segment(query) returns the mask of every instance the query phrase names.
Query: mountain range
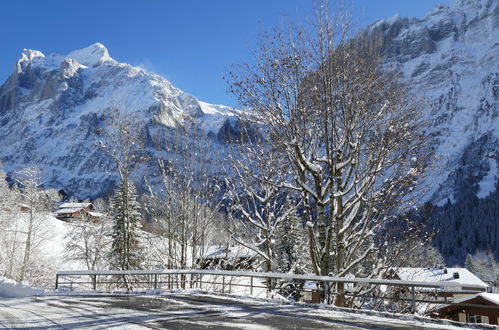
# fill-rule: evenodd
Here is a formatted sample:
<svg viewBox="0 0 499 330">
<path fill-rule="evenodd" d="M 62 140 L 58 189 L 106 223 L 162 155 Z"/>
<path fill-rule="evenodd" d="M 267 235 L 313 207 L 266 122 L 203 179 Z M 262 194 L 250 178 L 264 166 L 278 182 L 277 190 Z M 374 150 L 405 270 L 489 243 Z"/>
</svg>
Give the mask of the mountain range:
<svg viewBox="0 0 499 330">
<path fill-rule="evenodd" d="M 133 66 L 113 60 L 104 45 L 97 43 L 86 48 L 74 51 L 66 55 L 51 54 L 46 56 L 39 51 L 25 49 L 14 66 L 14 71 L 0 89 L 0 139 L 4 145 L 0 151 L 0 158 L 7 173 L 29 166 L 37 166 L 41 169 L 47 185 L 82 198 L 102 196 L 117 179 L 110 159 L 97 144 L 100 140 L 99 129 L 109 126 L 109 109 L 116 108 L 124 115 L 129 115 L 139 122 L 137 126 L 146 143 L 145 150 L 155 152 L 151 136 L 166 136 L 179 127 L 195 126 L 204 136 L 221 141 L 237 127 L 237 111 L 229 107 L 201 102 L 195 97 L 176 88 L 166 79 Z M 136 176 L 143 176 L 149 169 L 145 169 Z"/>
<path fill-rule="evenodd" d="M 427 209 L 431 209 L 429 223 L 436 234 L 432 242 L 442 252 L 448 264 L 463 264 L 466 254 L 484 251 L 499 258 L 499 201 L 498 197 L 499 131 L 499 0 L 458 0 L 448 5 L 438 5 L 423 18 L 404 18 L 397 15 L 375 22 L 361 33 L 380 44 L 386 67 L 399 70 L 416 97 L 420 97 L 424 108 L 424 116 L 429 125 L 428 134 L 434 138 L 431 147 L 436 156 L 425 178 L 418 184 L 423 194 L 419 204 L 426 203 Z"/>
<path fill-rule="evenodd" d="M 86 48 L 74 51 L 66 55 L 45 55 L 38 51 L 25 49 L 15 64 L 13 72 L 0 88 L 0 157 L 7 172 L 33 165 L 39 166 L 44 172 L 47 185 L 84 197 L 95 197 L 106 193 L 116 179 L 108 158 L 96 144 L 99 139 L 98 128 L 105 124 L 107 114 L 113 106 L 140 119 L 141 134 L 146 142 L 146 149 L 153 153 L 153 145 L 148 142 L 151 136 L 170 134 L 178 128 L 195 125 L 206 138 L 224 146 L 228 134 L 237 133 L 238 111 L 226 106 L 205 103 L 173 86 L 169 81 L 155 74 L 112 59 L 107 49 L 99 42 Z M 458 218 L 465 216 L 464 209 L 485 208 L 487 215 L 480 218 L 490 224 L 498 221 L 496 196 L 499 161 L 499 0 L 458 0 L 448 5 L 438 5 L 422 18 L 407 18 L 396 15 L 373 23 L 359 33 L 380 43 L 385 67 L 399 70 L 414 94 L 421 98 L 425 118 L 430 124 L 428 134 L 434 138 L 431 148 L 437 156 L 429 172 L 419 185 L 424 194 L 419 204 L 430 203 L 436 208 L 432 221 L 439 227 L 446 221 L 450 227 L 455 226 L 457 235 L 465 235 L 470 227 L 462 227 Z M 470 245 L 476 248 L 493 250 L 499 256 L 499 229 L 493 224 L 488 244 L 480 246 L 480 236 Z M 437 242 L 447 255 L 462 255 L 453 250 L 456 244 L 445 246 Z M 449 221 L 442 218 L 444 207 L 449 215 L 455 213 Z M 142 176 L 153 169 L 146 166 L 141 169 Z M 462 242 L 460 249 L 466 251 L 471 248 Z M 451 235 L 443 230 L 440 235 Z"/>
</svg>

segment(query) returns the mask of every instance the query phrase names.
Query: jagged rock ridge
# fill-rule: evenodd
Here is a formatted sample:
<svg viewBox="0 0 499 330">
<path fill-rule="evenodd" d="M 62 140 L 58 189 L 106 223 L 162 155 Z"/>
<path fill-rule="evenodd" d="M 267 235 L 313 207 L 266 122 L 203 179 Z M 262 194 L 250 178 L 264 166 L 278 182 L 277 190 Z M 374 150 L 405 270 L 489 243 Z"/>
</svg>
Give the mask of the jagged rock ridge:
<svg viewBox="0 0 499 330">
<path fill-rule="evenodd" d="M 380 43 L 386 66 L 400 70 L 415 94 L 424 97 L 425 115 L 430 124 L 430 134 L 437 138 L 433 147 L 437 156 L 434 167 L 422 187 L 427 190 L 426 199 L 440 205 L 455 200 L 464 181 L 471 182 L 476 185 L 478 197 L 482 198 L 494 191 L 498 177 L 499 145 L 499 0 L 459 0 L 449 5 L 438 5 L 423 18 L 403 18 L 398 15 L 376 22 L 363 31 L 364 36 Z"/>
<path fill-rule="evenodd" d="M 227 107 L 209 105 L 178 89 L 161 77 L 112 59 L 104 46 L 98 43 L 84 49 L 72 52 L 65 56 L 53 54 L 46 56 L 39 51 L 24 50 L 14 67 L 14 72 L 0 88 L 0 137 L 3 143 L 0 155 L 7 172 L 30 165 L 39 165 L 49 176 L 47 180 L 51 185 L 83 196 L 106 190 L 112 180 L 109 170 L 109 164 L 95 145 L 96 127 L 100 126 L 111 105 L 134 113 L 143 118 L 143 134 L 147 141 L 151 134 L 185 125 L 195 124 L 211 138 L 227 142 L 233 140 L 226 135 L 236 132 L 235 111 Z M 395 16 L 374 23 L 362 32 L 365 36 L 381 43 L 386 66 L 400 69 L 416 95 L 425 97 L 425 115 L 431 126 L 430 134 L 436 137 L 436 143 L 431 146 L 438 156 L 434 168 L 421 186 L 426 192 L 424 198 L 440 205 L 454 200 L 465 182 L 475 184 L 478 198 L 486 197 L 495 189 L 499 165 L 499 0 L 459 0 L 450 5 L 439 5 L 421 19 Z"/>
<path fill-rule="evenodd" d="M 127 64 L 118 62 L 110 57 L 107 49 L 99 42 L 86 48 L 74 51 L 64 56 L 55 54 L 45 55 L 38 51 L 25 49 L 14 66 L 14 72 L 0 88 L 0 139 L 3 145 L 0 154 L 5 170 L 9 172 L 28 166 L 39 166 L 43 171 L 48 185 L 82 197 L 91 197 L 104 193 L 116 179 L 109 160 L 96 145 L 99 135 L 98 128 L 104 126 L 111 107 L 115 107 L 140 119 L 140 128 L 146 142 L 145 150 L 154 148 L 146 137 L 168 134 L 179 127 L 195 125 L 202 134 L 216 138 L 222 128 L 225 132 L 228 126 L 234 124 L 237 111 L 225 106 L 207 104 L 176 88 L 164 78 Z"/>
</svg>

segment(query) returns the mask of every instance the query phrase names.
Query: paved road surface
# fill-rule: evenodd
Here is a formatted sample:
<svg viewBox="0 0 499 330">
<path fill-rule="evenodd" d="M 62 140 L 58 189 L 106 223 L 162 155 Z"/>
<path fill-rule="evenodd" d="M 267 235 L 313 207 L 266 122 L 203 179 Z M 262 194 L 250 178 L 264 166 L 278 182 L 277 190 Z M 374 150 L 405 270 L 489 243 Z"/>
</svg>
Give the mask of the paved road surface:
<svg viewBox="0 0 499 330">
<path fill-rule="evenodd" d="M 24 298 L 1 298 L 0 303 L 0 328 L 18 329 L 22 328 L 41 329 L 87 329 L 132 328 L 201 329 L 440 329 L 454 328 L 448 323 L 427 323 L 416 320 L 410 316 L 405 320 L 396 319 L 357 313 L 319 309 L 304 305 L 283 304 L 279 302 L 255 299 L 240 299 L 222 296 L 186 293 L 169 293 L 161 296 L 129 296 L 125 295 L 115 296 L 48 296 Z"/>
</svg>

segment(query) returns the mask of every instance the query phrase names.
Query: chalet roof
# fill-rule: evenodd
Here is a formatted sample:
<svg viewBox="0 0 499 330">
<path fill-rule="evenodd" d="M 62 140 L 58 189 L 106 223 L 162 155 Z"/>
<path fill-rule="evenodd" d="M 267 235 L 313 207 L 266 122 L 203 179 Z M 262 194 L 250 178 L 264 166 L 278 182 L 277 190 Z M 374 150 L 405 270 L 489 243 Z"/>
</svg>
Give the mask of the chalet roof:
<svg viewBox="0 0 499 330">
<path fill-rule="evenodd" d="M 93 217 L 103 217 L 104 215 L 104 214 L 99 212 L 89 211 L 88 214 Z"/>
<path fill-rule="evenodd" d="M 454 300 L 454 303 L 463 303 L 472 299 L 474 299 L 478 297 L 482 298 L 490 302 L 499 306 L 499 294 L 489 293 L 481 293 L 470 296 L 469 296 L 457 299 Z"/>
<path fill-rule="evenodd" d="M 72 208 L 77 208 L 79 209 L 86 208 L 92 205 L 91 203 L 64 203 L 59 206 L 59 209 Z"/>
<path fill-rule="evenodd" d="M 78 212 L 83 209 L 81 208 L 60 208 L 53 213 L 58 214 L 70 214 Z"/>
<path fill-rule="evenodd" d="M 397 269 L 393 269 L 401 280 L 428 282 L 447 282 L 460 285 L 472 285 L 481 286 L 485 288 L 489 286 L 465 268 L 421 268 L 401 267 Z M 454 278 L 454 273 L 459 273 L 459 278 Z"/>
<path fill-rule="evenodd" d="M 216 245 L 212 246 L 208 246 L 204 254 L 200 257 L 203 259 L 215 259 L 219 258 L 221 259 L 250 258 L 255 257 L 259 254 L 253 250 L 247 247 L 240 245 Z"/>
<path fill-rule="evenodd" d="M 495 305 L 499 306 L 499 294 L 487 293 L 479 293 L 474 295 L 463 297 L 453 300 L 452 304 L 448 304 L 434 307 L 432 311 L 436 312 L 445 311 L 443 312 L 463 308 L 457 304 L 466 303 L 470 303 L 477 298 L 481 298 Z"/>
</svg>

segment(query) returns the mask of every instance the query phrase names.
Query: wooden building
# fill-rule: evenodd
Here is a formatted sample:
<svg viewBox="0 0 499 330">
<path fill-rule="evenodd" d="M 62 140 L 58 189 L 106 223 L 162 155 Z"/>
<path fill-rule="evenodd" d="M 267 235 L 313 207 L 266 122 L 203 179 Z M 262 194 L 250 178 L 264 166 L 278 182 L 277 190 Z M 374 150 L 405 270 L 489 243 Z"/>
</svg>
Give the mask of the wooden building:
<svg viewBox="0 0 499 330">
<path fill-rule="evenodd" d="M 486 323 L 494 325 L 499 325 L 499 294 L 487 293 L 474 294 L 475 295 L 454 300 L 451 304 L 438 307 L 430 311 L 428 315 L 434 318 L 447 319 L 463 322 L 474 323 Z"/>
<path fill-rule="evenodd" d="M 103 215 L 94 211 L 94 206 L 90 203 L 62 203 L 59 207 L 54 213 L 56 218 L 66 221 L 70 222 L 74 220 L 79 220 L 86 219 L 95 222 L 99 221 L 100 217 Z"/>
<path fill-rule="evenodd" d="M 477 292 L 477 287 L 482 291 L 487 291 L 488 285 L 471 272 L 465 268 L 451 268 L 443 267 L 433 268 L 411 267 L 399 267 L 392 270 L 389 278 L 394 279 L 407 281 L 430 282 L 440 282 L 448 284 L 436 290 L 427 288 L 417 288 L 417 294 L 421 296 L 433 296 L 436 298 L 446 298 L 451 297 L 458 298 L 470 296 Z"/>
<path fill-rule="evenodd" d="M 196 258 L 196 264 L 202 269 L 219 269 L 230 270 L 251 269 L 255 269 L 258 259 L 258 253 L 251 249 L 241 245 L 219 245 L 214 246 L 207 246 L 204 253 Z"/>
</svg>

